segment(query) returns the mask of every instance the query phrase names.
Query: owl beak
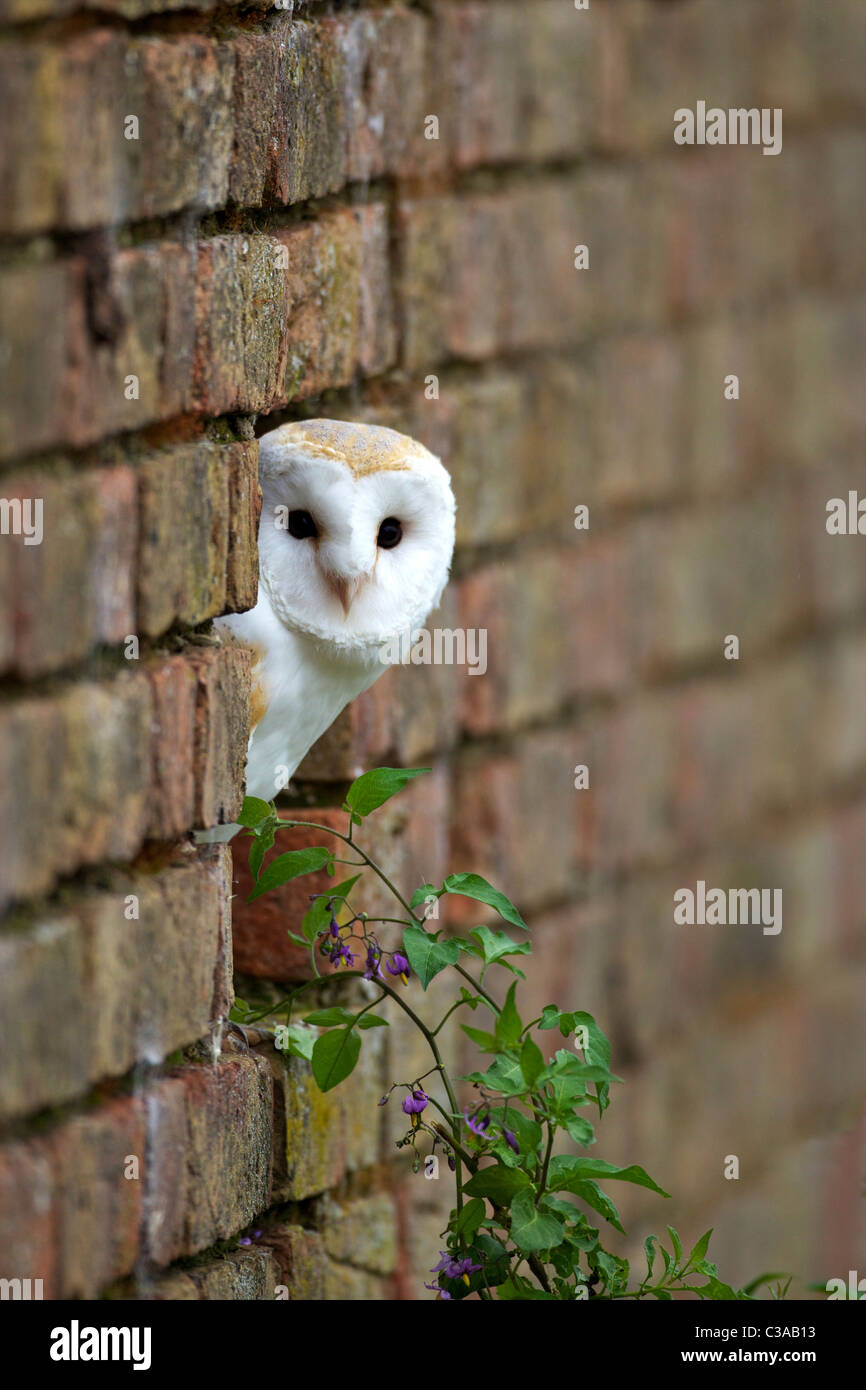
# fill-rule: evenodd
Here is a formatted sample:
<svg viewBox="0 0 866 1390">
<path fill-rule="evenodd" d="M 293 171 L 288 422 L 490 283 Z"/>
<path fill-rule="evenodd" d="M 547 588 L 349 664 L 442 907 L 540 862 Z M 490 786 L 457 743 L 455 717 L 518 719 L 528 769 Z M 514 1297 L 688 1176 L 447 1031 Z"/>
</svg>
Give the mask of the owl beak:
<svg viewBox="0 0 866 1390">
<path fill-rule="evenodd" d="M 359 591 L 370 576 L 365 574 L 349 577 L 328 572 L 326 576 L 327 582 L 341 604 L 345 615 L 348 616 L 352 605 Z"/>
</svg>

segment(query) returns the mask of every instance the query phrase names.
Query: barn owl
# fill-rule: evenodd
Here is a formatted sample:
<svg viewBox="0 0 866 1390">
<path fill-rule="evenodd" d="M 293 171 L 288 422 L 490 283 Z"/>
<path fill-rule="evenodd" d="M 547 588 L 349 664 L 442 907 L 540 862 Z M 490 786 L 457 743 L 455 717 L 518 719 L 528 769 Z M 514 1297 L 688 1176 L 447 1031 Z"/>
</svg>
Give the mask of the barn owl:
<svg viewBox="0 0 866 1390">
<path fill-rule="evenodd" d="M 229 637 L 254 648 L 252 727 L 247 760 L 247 794 L 270 801 L 293 774 L 308 750 L 350 701 L 370 686 L 387 666 L 381 654 L 384 644 L 419 628 L 439 601 L 448 578 L 454 542 L 456 508 L 448 474 L 438 459 L 413 439 L 387 428 L 319 419 L 283 425 L 260 438 L 259 469 L 262 499 L 259 539 L 259 599 L 251 611 L 218 619 L 217 626 Z"/>
</svg>

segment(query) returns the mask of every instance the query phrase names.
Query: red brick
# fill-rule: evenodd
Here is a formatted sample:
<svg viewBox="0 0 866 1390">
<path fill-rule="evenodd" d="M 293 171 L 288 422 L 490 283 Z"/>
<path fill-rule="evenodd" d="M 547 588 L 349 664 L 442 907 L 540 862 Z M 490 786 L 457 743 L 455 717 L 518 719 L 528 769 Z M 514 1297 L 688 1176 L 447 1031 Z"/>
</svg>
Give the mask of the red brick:
<svg viewBox="0 0 866 1390">
<path fill-rule="evenodd" d="M 142 1206 L 142 1179 L 124 1176 L 129 1157 L 137 1157 L 141 1173 L 145 1167 L 146 1114 L 143 1100 L 126 1098 L 111 1102 L 91 1114 L 76 1117 L 53 1133 L 49 1141 L 54 1167 L 55 1197 L 58 1215 L 58 1295 L 65 1298 L 96 1298 L 107 1283 L 131 1270 L 138 1254 Z"/>
<path fill-rule="evenodd" d="M 259 1057 L 223 1058 L 216 1067 L 205 1065 L 180 1068 L 176 1074 L 184 1085 L 188 1132 L 186 1155 L 188 1178 L 183 1242 L 186 1253 L 192 1253 L 239 1231 L 270 1204 L 271 1181 L 272 1115 L 272 1086 L 268 1067 Z"/>
<path fill-rule="evenodd" d="M 240 809 L 244 795 L 245 767 L 250 718 L 249 701 L 251 674 L 251 654 L 248 648 L 228 644 L 220 649 L 198 649 L 189 658 L 198 679 L 195 720 L 194 757 L 195 779 L 195 825 L 202 828 L 231 822 Z"/>
<path fill-rule="evenodd" d="M 21 676 L 38 676 L 83 658 L 98 643 L 116 643 L 135 630 L 132 577 L 137 529 L 135 477 L 129 468 L 109 468 L 73 473 L 35 469 L 3 479 L 3 497 L 36 499 L 42 503 L 44 537 L 39 545 L 26 545 L 23 537 L 3 538 L 11 602 L 4 618 L 8 625 L 5 653 L 5 667 Z"/>
<path fill-rule="evenodd" d="M 58 1296 L 57 1266 L 58 1260 L 51 1166 L 43 1144 L 38 1141 L 2 1145 L 0 1153 L 0 1278 L 41 1279 L 43 1283 L 43 1298 L 50 1299 Z"/>
<path fill-rule="evenodd" d="M 3 905 L 18 897 L 37 895 L 51 889 L 57 878 L 87 864 L 129 857 L 139 849 L 147 824 L 150 781 L 150 697 L 146 680 L 138 675 L 124 675 L 100 684 L 83 682 L 50 696 L 30 697 L 6 706 L 0 721 L 0 760 L 3 770 L 0 808 Z M 60 783 L 57 779 L 57 767 L 64 769 Z"/>
</svg>

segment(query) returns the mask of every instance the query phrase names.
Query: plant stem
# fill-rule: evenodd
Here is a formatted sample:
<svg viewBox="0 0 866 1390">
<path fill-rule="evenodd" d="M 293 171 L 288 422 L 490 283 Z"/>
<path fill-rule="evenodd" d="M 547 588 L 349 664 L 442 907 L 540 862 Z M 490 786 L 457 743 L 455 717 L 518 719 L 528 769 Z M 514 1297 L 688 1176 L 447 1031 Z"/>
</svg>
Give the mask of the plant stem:
<svg viewBox="0 0 866 1390">
<path fill-rule="evenodd" d="M 362 856 L 363 863 L 373 870 L 409 915 L 413 922 L 420 925 L 421 921 L 412 910 L 391 880 L 387 877 L 383 871 L 361 847 L 346 835 L 331 827 L 308 821 L 282 820 L 278 822 L 278 828 L 298 828 L 315 829 L 339 839 L 345 843 L 351 845 L 352 849 Z"/>
</svg>

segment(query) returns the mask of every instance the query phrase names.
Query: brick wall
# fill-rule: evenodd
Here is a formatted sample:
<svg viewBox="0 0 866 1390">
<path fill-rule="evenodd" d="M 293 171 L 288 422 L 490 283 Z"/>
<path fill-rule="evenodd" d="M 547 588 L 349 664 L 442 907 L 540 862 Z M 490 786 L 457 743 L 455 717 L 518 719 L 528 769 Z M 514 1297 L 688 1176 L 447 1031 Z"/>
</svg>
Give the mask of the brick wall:
<svg viewBox="0 0 866 1390">
<path fill-rule="evenodd" d="M 535 928 L 533 998 L 593 1010 L 614 1040 L 614 1066 L 629 1082 L 605 1122 L 607 1158 L 644 1163 L 676 1200 L 622 1203 L 634 1237 L 669 1220 L 694 1238 L 711 1223 L 725 1278 L 790 1267 L 807 1280 L 842 1274 L 864 1260 L 866 892 L 866 541 L 826 534 L 825 501 L 862 484 L 866 318 L 866 92 L 862 6 L 801 0 L 593 0 L 585 13 L 560 0 L 263 7 L 156 0 L 3 0 L 0 51 L 5 136 L 0 146 L 0 493 L 44 501 L 44 543 L 0 536 L 0 1031 L 0 1276 L 43 1278 L 46 1297 L 236 1299 L 414 1297 L 437 1249 L 443 1197 L 394 1158 L 395 1117 L 374 1104 L 412 1043 L 400 1026 L 366 1046 L 359 1078 L 321 1098 L 302 1064 L 221 1027 L 231 1001 L 231 936 L 242 979 L 276 987 L 302 970 L 273 902 L 243 906 L 243 851 L 193 847 L 188 831 L 233 818 L 242 797 L 249 669 L 245 654 L 208 643 L 207 621 L 255 602 L 256 432 L 306 413 L 375 420 L 412 432 L 449 463 L 459 503 L 458 554 L 442 622 L 488 629 L 490 670 L 481 680 L 449 667 L 391 671 L 341 718 L 300 769 L 300 799 L 328 817 L 355 772 L 382 761 L 433 764 L 375 831 L 398 878 L 421 881 L 471 867 L 510 892 Z M 786 919 L 780 936 L 672 926 L 672 893 L 699 878 L 714 884 L 783 886 Z M 696 103 L 783 108 L 784 153 L 673 145 L 673 110 Z M 740 636 L 740 661 L 723 660 L 726 634 Z M 740 376 L 740 400 L 723 399 L 726 374 Z M 590 790 L 572 788 L 578 763 L 590 767 Z M 573 529 L 576 505 L 590 507 L 589 531 Z M 723 1179 L 728 1154 L 740 1157 L 740 1181 Z M 590 247 L 589 271 L 572 268 L 579 243 Z"/>
</svg>

